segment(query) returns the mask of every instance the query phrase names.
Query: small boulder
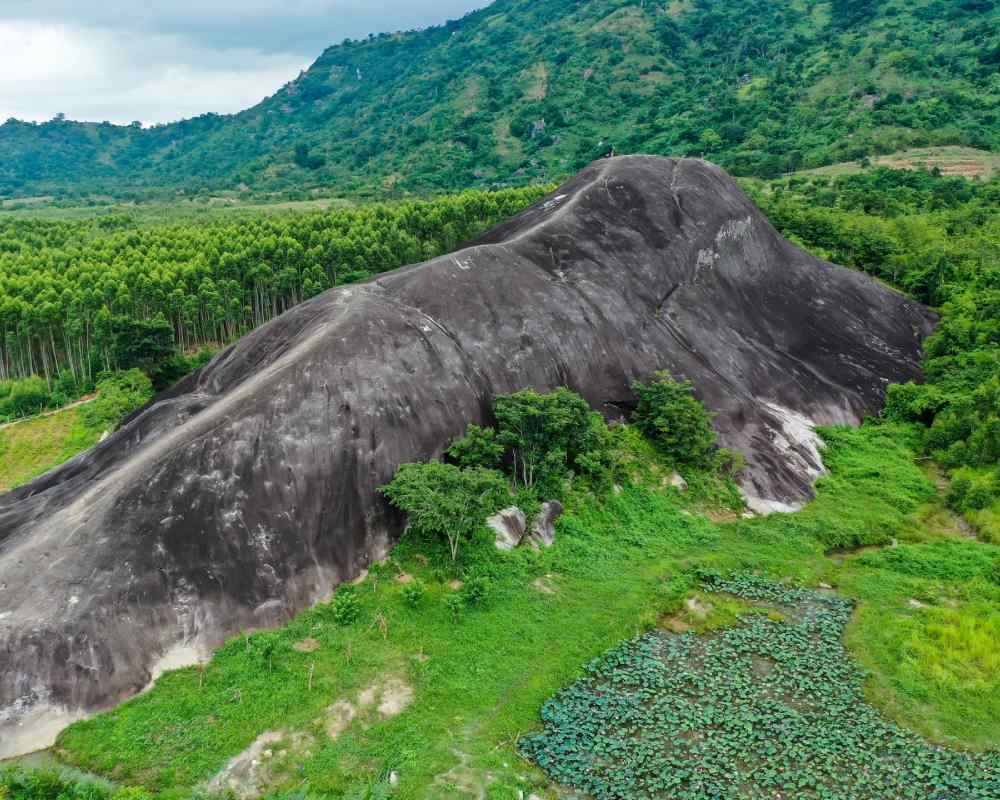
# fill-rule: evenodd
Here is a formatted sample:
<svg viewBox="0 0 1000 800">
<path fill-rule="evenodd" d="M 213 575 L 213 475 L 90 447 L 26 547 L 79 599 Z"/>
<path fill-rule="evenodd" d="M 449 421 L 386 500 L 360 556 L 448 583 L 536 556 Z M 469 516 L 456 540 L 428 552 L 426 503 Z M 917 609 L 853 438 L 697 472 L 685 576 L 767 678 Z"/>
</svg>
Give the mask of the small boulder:
<svg viewBox="0 0 1000 800">
<path fill-rule="evenodd" d="M 533 545 L 544 548 L 550 547 L 554 543 L 556 534 L 555 527 L 555 522 L 563 514 L 563 505 L 559 502 L 554 500 L 543 503 L 541 509 L 533 522 L 529 538 Z"/>
<path fill-rule="evenodd" d="M 487 519 L 485 524 L 496 533 L 495 543 L 498 550 L 512 550 L 520 544 L 526 532 L 526 519 L 524 513 L 516 505 L 502 510 Z"/>
<path fill-rule="evenodd" d="M 674 471 L 669 478 L 669 485 L 681 492 L 684 492 L 688 490 L 688 483 L 678 472 Z"/>
</svg>

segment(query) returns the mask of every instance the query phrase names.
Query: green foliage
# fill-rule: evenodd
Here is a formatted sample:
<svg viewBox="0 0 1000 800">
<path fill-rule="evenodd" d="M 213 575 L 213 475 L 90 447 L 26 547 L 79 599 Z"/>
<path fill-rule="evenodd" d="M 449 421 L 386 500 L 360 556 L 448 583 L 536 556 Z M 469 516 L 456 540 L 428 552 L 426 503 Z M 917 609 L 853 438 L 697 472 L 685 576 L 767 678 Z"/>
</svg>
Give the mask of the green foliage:
<svg viewBox="0 0 1000 800">
<path fill-rule="evenodd" d="M 406 605 L 412 608 L 417 608 L 422 604 L 426 594 L 426 586 L 421 580 L 414 580 L 403 586 L 401 594 Z"/>
<path fill-rule="evenodd" d="M 948 494 L 948 502 L 951 507 L 961 512 L 981 511 L 991 506 L 1000 493 L 1000 468 L 991 472 L 982 472 L 966 468 L 959 470 L 954 474 Z"/>
<path fill-rule="evenodd" d="M 608 429 L 600 415 L 592 411 L 582 398 L 564 387 L 547 394 L 540 394 L 530 389 L 496 398 L 494 411 L 498 424 L 497 441 L 510 451 L 515 484 L 534 490 L 539 496 L 560 497 L 563 493 L 563 482 L 572 474 L 582 475 L 599 483 L 607 483 L 613 471 L 613 452 Z"/>
<path fill-rule="evenodd" d="M 932 424 L 937 413 L 946 405 L 946 401 L 933 386 L 909 382 L 905 384 L 895 384 L 888 387 L 885 408 L 882 415 L 887 419 L 899 422 L 916 422 L 926 425 Z"/>
<path fill-rule="evenodd" d="M 448 457 L 461 468 L 468 468 L 479 467 L 487 469 L 499 469 L 504 453 L 504 445 L 497 441 L 496 431 L 491 428 L 485 428 L 475 425 L 469 425 L 466 434 L 451 445 L 447 451 Z"/>
<path fill-rule="evenodd" d="M 465 605 L 465 599 L 459 592 L 454 592 L 444 596 L 444 604 L 453 622 L 458 622 L 460 618 Z"/>
<path fill-rule="evenodd" d="M 331 611 L 333 620 L 340 626 L 349 626 L 358 620 L 361 612 L 361 606 L 355 590 L 350 586 L 342 586 L 335 595 L 331 603 Z"/>
<path fill-rule="evenodd" d="M 190 373 L 206 365 L 216 353 L 216 349 L 205 346 L 191 356 L 175 352 L 158 363 L 150 373 L 155 391 L 161 391 L 171 386 Z"/>
<path fill-rule="evenodd" d="M 126 372 L 118 373 L 99 380 L 97 386 L 98 397 L 80 408 L 80 416 L 85 425 L 94 430 L 114 429 L 129 414 L 145 405 L 153 396 L 151 381 L 146 374 L 137 369 L 132 369 Z"/>
<path fill-rule="evenodd" d="M 922 451 L 949 469 L 956 482 L 950 494 L 953 508 L 966 513 L 986 537 L 1000 539 L 1000 519 L 990 510 L 1000 504 L 1000 485 L 988 473 L 1000 460 L 1000 275 L 995 266 L 1000 256 L 1000 180 L 978 182 L 942 177 L 929 172 L 880 169 L 836 178 L 799 176 L 756 192 L 757 200 L 782 232 L 831 260 L 859 268 L 909 291 L 924 302 L 940 306 L 941 320 L 925 347 L 925 383 L 889 387 L 884 417 L 919 425 Z"/>
<path fill-rule="evenodd" d="M 120 789 L 114 792 L 106 783 L 69 777 L 55 770 L 27 770 L 15 766 L 0 767 L 0 800 L 147 800 L 149 793 L 139 789 Z"/>
<path fill-rule="evenodd" d="M 782 623 L 763 614 L 746 614 L 739 624 L 711 636 L 673 635 L 657 631 L 625 643 L 589 665 L 585 677 L 542 706 L 543 732 L 521 738 L 518 748 L 560 784 L 576 787 L 599 800 L 667 796 L 697 800 L 728 796 L 735 785 L 748 796 L 876 798 L 937 796 L 942 786 L 968 800 L 994 798 L 1000 790 L 1000 754 L 971 755 L 934 747 L 889 722 L 865 702 L 861 671 L 853 663 L 840 642 L 854 607 L 850 601 L 741 574 L 729 578 L 709 577 L 703 588 L 792 611 L 794 618 Z"/>
<path fill-rule="evenodd" d="M 509 498 L 508 482 L 500 472 L 479 468 L 461 469 L 453 465 L 436 462 L 419 464 L 405 464 L 400 467 L 392 481 L 380 490 L 393 505 L 406 513 L 409 527 L 418 534 L 447 539 L 453 561 L 457 559 L 461 543 L 470 541 L 477 532 L 483 528 L 486 518 L 502 507 Z"/>
<path fill-rule="evenodd" d="M 484 575 L 475 575 L 468 578 L 465 582 L 462 591 L 462 597 L 465 603 L 471 606 L 482 606 L 487 602 L 493 590 L 491 579 Z"/>
<path fill-rule="evenodd" d="M 94 383 L 68 370 L 62 370 L 47 383 L 43 378 L 33 375 L 25 378 L 9 380 L 0 380 L 0 421 L 10 421 L 30 417 L 51 410 L 55 410 L 77 399 L 94 389 Z"/>
<path fill-rule="evenodd" d="M 399 194 L 554 179 L 609 151 L 710 156 L 733 173 L 771 179 L 791 171 L 928 145 L 963 144 L 996 151 L 998 144 L 998 5 L 984 0 L 937 0 L 915 3 L 838 0 L 832 4 L 783 0 L 699 0 L 669 5 L 618 0 L 505 0 L 439 27 L 348 42 L 328 48 L 305 73 L 259 105 L 233 116 L 211 114 L 149 129 L 57 119 L 41 124 L 12 121 L 0 126 L 0 193 L 21 197 L 114 195 L 124 198 L 224 190 L 236 196 L 276 191 L 307 198 L 313 190 L 346 194 Z"/>
<path fill-rule="evenodd" d="M 304 169 L 311 170 L 316 170 L 322 167 L 325 163 L 325 158 L 311 154 L 309 145 L 305 144 L 300 144 L 296 146 L 294 153 L 294 160 L 295 164 Z"/>
<path fill-rule="evenodd" d="M 690 382 L 675 382 L 667 372 L 659 372 L 649 384 L 639 382 L 633 383 L 632 388 L 638 400 L 633 419 L 638 428 L 660 448 L 669 461 L 677 465 L 708 469 L 717 461 L 716 435 L 711 423 L 711 416 L 700 402 L 693 396 L 693 388 Z"/>
<path fill-rule="evenodd" d="M 527 206 L 545 193 L 544 187 L 489 192 L 469 192 L 433 200 L 378 204 L 320 212 L 213 219 L 184 223 L 172 221 L 146 225 L 125 218 L 108 227 L 106 216 L 70 223 L 0 219 L 0 378 L 24 378 L 36 373 L 58 384 L 67 373 L 73 387 L 55 387 L 71 397 L 89 389 L 97 373 L 138 367 L 150 373 L 158 387 L 166 387 L 183 375 L 191 350 L 217 349 L 306 299 L 328 289 L 441 254 Z M 41 402 L 24 397 L 18 407 L 37 408 Z"/>
<path fill-rule="evenodd" d="M 31 376 L 20 380 L 0 381 L 0 419 L 13 419 L 35 415 L 48 408 L 52 407 L 51 393 L 48 385 L 43 379 L 36 376 Z"/>
<path fill-rule="evenodd" d="M 162 313 L 151 319 L 139 319 L 122 316 L 116 317 L 111 321 L 111 357 L 121 370 L 141 369 L 147 372 L 175 354 L 174 328 Z"/>
</svg>

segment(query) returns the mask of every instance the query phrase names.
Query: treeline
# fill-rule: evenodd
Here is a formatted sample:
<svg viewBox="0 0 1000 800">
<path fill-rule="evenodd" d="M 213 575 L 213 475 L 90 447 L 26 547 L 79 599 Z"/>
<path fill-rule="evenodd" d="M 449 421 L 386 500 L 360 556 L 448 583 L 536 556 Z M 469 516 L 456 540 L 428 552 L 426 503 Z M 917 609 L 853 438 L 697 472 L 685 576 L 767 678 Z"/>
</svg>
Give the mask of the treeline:
<svg viewBox="0 0 1000 800">
<path fill-rule="evenodd" d="M 1000 180 L 974 182 L 927 173 L 879 169 L 840 178 L 795 178 L 753 193 L 779 230 L 830 260 L 862 269 L 900 288 L 941 311 L 941 323 L 925 345 L 925 383 L 890 387 L 886 416 L 917 424 L 924 452 L 948 470 L 953 483 L 949 499 L 954 508 L 967 514 L 987 537 L 1000 543 Z"/>
<path fill-rule="evenodd" d="M 325 212 L 258 217 L 236 221 L 139 226 L 123 215 L 78 222 L 0 220 L 0 381 L 39 375 L 50 386 L 61 377 L 64 387 L 91 384 L 99 372 L 140 368 L 153 373 L 174 356 L 235 339 L 304 300 L 334 286 L 364 280 L 371 275 L 442 254 L 530 204 L 545 192 L 540 187 L 491 192 L 473 191 L 434 200 L 372 205 Z"/>
</svg>

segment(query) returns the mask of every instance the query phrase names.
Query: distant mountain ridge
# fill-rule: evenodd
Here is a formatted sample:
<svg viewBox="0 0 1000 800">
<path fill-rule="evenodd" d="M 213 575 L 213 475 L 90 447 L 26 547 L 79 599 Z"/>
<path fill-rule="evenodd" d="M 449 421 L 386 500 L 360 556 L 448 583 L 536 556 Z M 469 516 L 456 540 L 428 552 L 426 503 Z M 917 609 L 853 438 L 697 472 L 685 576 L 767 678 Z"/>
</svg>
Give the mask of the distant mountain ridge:
<svg viewBox="0 0 1000 800">
<path fill-rule="evenodd" d="M 0 127 L 0 196 L 168 194 L 212 190 L 306 191 L 319 185 L 346 194 L 386 195 L 527 182 L 564 176 L 606 151 L 706 156 L 738 175 L 768 176 L 919 146 L 955 144 L 1000 150 L 1000 14 L 996 0 L 501 0 L 444 26 L 414 32 L 383 35 L 328 48 L 308 70 L 257 106 L 233 116 L 208 115 L 150 129 L 59 120 L 38 124 L 9 121 Z"/>
</svg>

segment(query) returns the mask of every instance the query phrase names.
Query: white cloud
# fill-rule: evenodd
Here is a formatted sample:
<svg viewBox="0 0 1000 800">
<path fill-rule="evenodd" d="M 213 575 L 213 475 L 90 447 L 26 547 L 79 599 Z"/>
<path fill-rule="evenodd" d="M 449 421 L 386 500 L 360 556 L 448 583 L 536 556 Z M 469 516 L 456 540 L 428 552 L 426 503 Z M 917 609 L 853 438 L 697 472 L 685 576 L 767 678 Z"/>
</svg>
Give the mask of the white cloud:
<svg viewBox="0 0 1000 800">
<path fill-rule="evenodd" d="M 249 108 L 297 76 L 326 46 L 373 32 L 407 29 L 440 23 L 486 4 L 486 0 L 199 0 L 137 3 L 133 0 L 2 0 L 0 7 L 0 122 L 10 117 L 41 122 L 61 112 L 71 119 L 126 123 L 136 119 L 148 124 L 171 121 L 208 112 L 229 113 Z"/>
</svg>

